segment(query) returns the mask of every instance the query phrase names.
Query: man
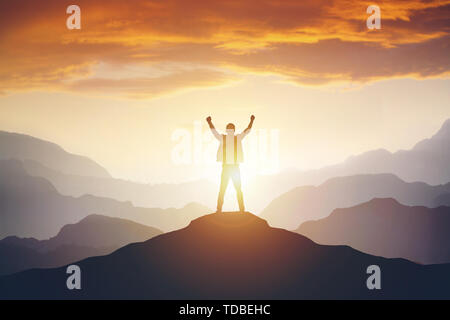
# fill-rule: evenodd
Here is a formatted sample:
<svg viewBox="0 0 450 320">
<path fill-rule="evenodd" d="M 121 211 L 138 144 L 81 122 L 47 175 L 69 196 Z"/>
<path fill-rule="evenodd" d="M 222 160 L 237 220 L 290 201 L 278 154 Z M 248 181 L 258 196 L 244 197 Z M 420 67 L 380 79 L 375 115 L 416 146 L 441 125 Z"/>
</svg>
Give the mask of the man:
<svg viewBox="0 0 450 320">
<path fill-rule="evenodd" d="M 226 126 L 226 134 L 223 135 L 218 133 L 213 124 L 210 116 L 206 119 L 213 134 L 220 143 L 217 155 L 217 162 L 223 162 L 220 188 L 217 205 L 217 211 L 218 213 L 222 212 L 224 197 L 230 177 L 232 179 L 237 195 L 240 212 L 245 212 L 242 190 L 241 189 L 241 182 L 239 164 L 243 162 L 242 140 L 251 130 L 255 117 L 253 114 L 251 120 L 247 128 L 241 133 L 235 136 L 235 128 L 234 124 L 230 123 Z"/>
</svg>

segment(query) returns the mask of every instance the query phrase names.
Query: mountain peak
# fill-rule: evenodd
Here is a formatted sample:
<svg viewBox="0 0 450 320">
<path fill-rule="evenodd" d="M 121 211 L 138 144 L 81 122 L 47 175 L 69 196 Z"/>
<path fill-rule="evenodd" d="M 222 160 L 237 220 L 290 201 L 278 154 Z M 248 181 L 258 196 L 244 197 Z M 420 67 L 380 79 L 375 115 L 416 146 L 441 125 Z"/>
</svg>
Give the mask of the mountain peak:
<svg viewBox="0 0 450 320">
<path fill-rule="evenodd" d="M 371 200 L 367 202 L 367 205 L 379 205 L 377 204 L 383 205 L 385 204 L 398 206 L 401 205 L 397 200 L 391 197 L 387 198 L 382 198 L 376 197 Z"/>
<path fill-rule="evenodd" d="M 218 230 L 224 230 L 234 229 L 236 230 L 246 228 L 269 228 L 267 221 L 249 212 L 239 213 L 241 212 L 223 212 L 221 213 L 214 213 L 208 214 L 191 221 L 189 228 L 212 228 L 217 231 Z"/>
<path fill-rule="evenodd" d="M 191 221 L 189 225 L 183 230 L 190 235 L 190 239 L 194 239 L 200 243 L 208 243 L 208 244 L 226 251 L 241 246 L 245 243 L 254 248 L 259 247 L 259 239 L 263 239 L 267 234 L 272 232 L 272 227 L 271 229 L 266 221 L 249 212 L 242 213 L 238 212 L 223 212 L 221 213 L 214 213 L 205 215 Z"/>
<path fill-rule="evenodd" d="M 55 237 L 50 238 L 51 243 L 47 246 L 55 248 L 64 244 L 76 244 L 82 246 L 87 246 L 95 248 L 118 248 L 129 243 L 143 241 L 153 237 L 163 232 L 153 227 L 148 226 L 126 219 L 96 214 L 90 214 L 77 223 L 64 225 Z"/>
<path fill-rule="evenodd" d="M 305 222 L 296 230 L 301 234 L 319 243 L 327 245 L 347 245 L 358 250 L 369 254 L 391 258 L 401 258 L 425 264 L 441 264 L 450 262 L 449 237 L 446 226 L 450 223 L 450 208 L 445 206 L 434 208 L 430 208 L 423 206 L 407 206 L 392 198 L 375 198 L 367 202 L 352 207 L 336 209 L 328 217 L 318 220 Z"/>
<path fill-rule="evenodd" d="M 54 143 L 27 135 L 23 134 L 0 131 L 0 148 L 2 152 L 0 159 L 8 159 L 12 158 L 20 160 L 33 160 L 39 163 L 43 166 L 65 174 L 84 176 L 89 176 L 101 178 L 111 178 L 110 174 L 96 162 L 84 156 L 73 154 L 68 152 L 58 145 Z"/>
<path fill-rule="evenodd" d="M 436 136 L 438 136 L 442 138 L 445 137 L 448 139 L 450 139 L 450 118 L 443 123 L 443 124 L 440 129 L 437 133 Z"/>
<path fill-rule="evenodd" d="M 441 127 L 431 138 L 420 141 L 414 146 L 413 150 L 423 150 L 421 151 L 428 150 L 448 150 L 448 141 L 450 141 L 450 118 L 443 123 Z"/>
<path fill-rule="evenodd" d="M 390 213 L 393 210 L 397 210 L 406 207 L 396 200 L 397 199 L 391 198 L 376 197 L 366 202 L 361 203 L 354 206 L 339 208 L 334 209 L 329 216 L 322 219 L 317 220 L 313 220 L 305 222 L 297 229 L 297 233 L 303 226 L 320 221 L 326 221 L 330 217 L 336 219 L 340 219 L 342 215 L 352 211 L 356 211 L 359 210 L 367 214 L 373 214 L 377 215 L 386 214 Z M 362 216 L 362 214 L 359 215 Z"/>
</svg>

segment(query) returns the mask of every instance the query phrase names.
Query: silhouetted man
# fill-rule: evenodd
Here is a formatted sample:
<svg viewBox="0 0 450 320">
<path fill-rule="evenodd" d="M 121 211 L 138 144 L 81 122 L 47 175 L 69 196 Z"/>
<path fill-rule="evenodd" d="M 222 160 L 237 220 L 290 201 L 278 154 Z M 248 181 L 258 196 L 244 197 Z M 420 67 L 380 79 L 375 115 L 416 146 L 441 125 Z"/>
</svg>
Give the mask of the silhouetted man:
<svg viewBox="0 0 450 320">
<path fill-rule="evenodd" d="M 212 123 L 211 117 L 207 117 L 206 121 L 207 121 L 214 136 L 219 140 L 220 144 L 217 154 L 217 161 L 223 162 L 220 188 L 217 205 L 217 212 L 222 212 L 224 197 L 230 177 L 233 181 L 234 187 L 235 187 L 240 211 L 243 212 L 245 211 L 243 196 L 241 188 L 241 182 L 239 164 L 243 162 L 242 140 L 251 130 L 255 117 L 253 114 L 251 120 L 247 128 L 241 133 L 235 136 L 235 125 L 232 123 L 227 124 L 226 129 L 226 134 L 219 134 Z"/>
</svg>

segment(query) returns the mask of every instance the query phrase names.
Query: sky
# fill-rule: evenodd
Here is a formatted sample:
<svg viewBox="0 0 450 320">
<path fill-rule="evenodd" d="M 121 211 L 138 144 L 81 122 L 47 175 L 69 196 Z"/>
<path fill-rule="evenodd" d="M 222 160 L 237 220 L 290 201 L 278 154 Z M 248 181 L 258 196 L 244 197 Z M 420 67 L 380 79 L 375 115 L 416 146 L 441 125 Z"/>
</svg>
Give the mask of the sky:
<svg viewBox="0 0 450 320">
<path fill-rule="evenodd" d="M 217 128 L 223 130 L 228 122 L 234 122 L 239 130 L 245 129 L 252 114 L 256 116 L 253 131 L 244 142 L 247 170 L 257 174 L 272 173 L 291 168 L 306 170 L 340 162 L 350 156 L 374 149 L 383 148 L 392 151 L 411 148 L 415 143 L 434 134 L 450 115 L 450 36 L 450 1 L 305 1 L 155 1 L 77 0 L 72 3 L 59 0 L 41 1 L 18 0 L 0 2 L 0 130 L 24 133 L 55 142 L 68 151 L 90 157 L 106 168 L 113 176 L 148 183 L 177 182 L 204 177 L 217 177 L 218 165 L 214 162 L 217 145 L 209 133 L 204 119 L 210 115 Z M 76 3 L 81 9 L 81 30 L 68 30 L 66 7 Z M 381 29 L 369 30 L 366 25 L 368 6 L 374 4 L 381 8 Z"/>
</svg>

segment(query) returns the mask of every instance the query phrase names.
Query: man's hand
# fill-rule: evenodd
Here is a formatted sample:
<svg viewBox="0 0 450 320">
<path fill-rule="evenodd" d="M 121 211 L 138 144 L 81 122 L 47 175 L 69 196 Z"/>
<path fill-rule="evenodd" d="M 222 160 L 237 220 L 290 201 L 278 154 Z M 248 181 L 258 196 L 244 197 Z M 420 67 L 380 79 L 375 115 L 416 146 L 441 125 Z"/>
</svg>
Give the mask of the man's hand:
<svg viewBox="0 0 450 320">
<path fill-rule="evenodd" d="M 206 119 L 206 121 L 207 121 L 210 128 L 210 129 L 214 129 L 214 124 L 213 126 L 211 118 L 209 115 Z"/>
<path fill-rule="evenodd" d="M 250 118 L 251 120 L 248 126 L 244 131 L 244 132 L 248 132 L 252 127 L 253 123 L 255 119 L 255 116 L 253 115 L 252 114 Z"/>
</svg>

